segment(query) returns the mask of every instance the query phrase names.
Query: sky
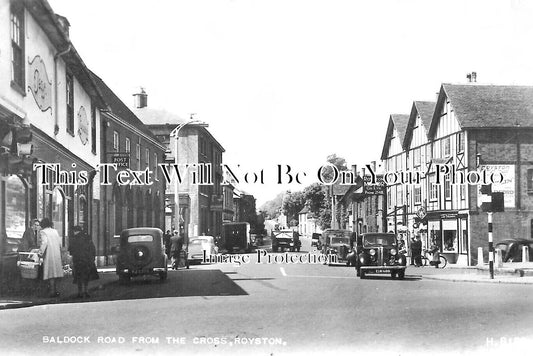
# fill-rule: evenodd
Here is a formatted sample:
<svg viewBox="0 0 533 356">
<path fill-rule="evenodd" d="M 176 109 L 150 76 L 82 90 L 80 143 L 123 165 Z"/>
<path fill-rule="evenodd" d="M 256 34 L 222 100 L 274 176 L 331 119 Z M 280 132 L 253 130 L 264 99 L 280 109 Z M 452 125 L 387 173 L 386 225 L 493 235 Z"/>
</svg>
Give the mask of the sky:
<svg viewBox="0 0 533 356">
<path fill-rule="evenodd" d="M 239 187 L 256 197 L 258 207 L 283 190 L 297 191 L 316 181 L 317 171 L 333 153 L 360 167 L 380 158 L 390 114 L 409 114 L 414 100 L 435 101 L 441 83 L 466 83 L 466 74 L 475 71 L 480 84 L 533 85 L 533 0 L 449 0 L 445 1 L 415 0 L 152 0 L 48 0 L 53 10 L 69 19 L 71 40 L 87 66 L 101 77 L 127 105 L 133 105 L 132 94 L 142 87 L 148 92 L 148 106 L 173 112 L 186 119 L 191 114 L 209 124 L 209 130 L 225 149 L 223 159 L 241 179 Z M 264 182 L 245 184 L 242 175 L 263 170 Z M 283 174 L 279 185 L 277 165 L 282 165 L 284 173 L 289 165 L 292 173 L 300 172 L 300 184 Z"/>
</svg>

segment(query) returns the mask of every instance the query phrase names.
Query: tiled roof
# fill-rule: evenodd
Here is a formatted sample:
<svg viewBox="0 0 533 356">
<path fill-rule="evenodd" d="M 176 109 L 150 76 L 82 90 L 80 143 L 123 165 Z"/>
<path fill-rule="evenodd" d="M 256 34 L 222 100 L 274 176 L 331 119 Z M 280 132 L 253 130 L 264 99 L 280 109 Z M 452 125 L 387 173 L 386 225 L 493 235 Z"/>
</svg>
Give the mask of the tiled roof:
<svg viewBox="0 0 533 356">
<path fill-rule="evenodd" d="M 403 147 L 403 144 L 407 127 L 409 119 L 409 115 L 401 114 L 391 114 L 389 120 L 388 126 L 384 143 L 382 151 L 381 159 L 383 160 L 387 158 L 388 154 L 388 150 L 390 143 L 393 131 L 396 127 L 399 137 L 399 139 Z"/>
<path fill-rule="evenodd" d="M 300 210 L 299 214 L 305 214 L 309 212 L 309 210 L 307 206 L 305 206 Z"/>
<path fill-rule="evenodd" d="M 102 95 L 105 102 L 113 114 L 128 123 L 134 126 L 151 138 L 158 141 L 154 134 L 146 127 L 143 123 L 121 100 L 105 83 L 103 80 L 91 71 L 91 75 L 97 86 Z"/>
<path fill-rule="evenodd" d="M 514 127 L 533 128 L 533 87 L 527 86 L 485 85 L 472 84 L 468 85 L 442 84 L 439 98 L 430 129 L 431 134 L 436 128 L 443 103 L 445 97 L 448 97 L 456 117 L 461 128 L 510 128 Z"/>
</svg>

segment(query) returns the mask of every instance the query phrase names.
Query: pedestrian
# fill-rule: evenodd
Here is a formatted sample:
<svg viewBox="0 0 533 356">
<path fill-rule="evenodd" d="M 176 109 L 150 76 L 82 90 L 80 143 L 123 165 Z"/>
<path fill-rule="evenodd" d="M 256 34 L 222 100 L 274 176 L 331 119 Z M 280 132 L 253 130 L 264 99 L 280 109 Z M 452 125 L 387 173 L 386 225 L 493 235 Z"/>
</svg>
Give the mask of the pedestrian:
<svg viewBox="0 0 533 356">
<path fill-rule="evenodd" d="M 38 249 L 40 246 L 40 239 L 39 235 L 40 227 L 40 223 L 38 219 L 31 219 L 29 226 L 24 233 L 20 244 L 17 252 L 28 252 L 34 249 Z"/>
<path fill-rule="evenodd" d="M 412 256 L 411 264 L 413 264 L 417 267 L 420 267 L 422 263 L 421 261 L 422 243 L 420 239 L 420 236 L 417 235 L 414 239 L 411 244 L 411 248 Z"/>
<path fill-rule="evenodd" d="M 169 259 L 171 258 L 170 254 L 171 244 L 171 237 L 172 235 L 170 230 L 167 230 L 165 234 L 164 233 L 163 238 L 165 249 L 165 253 Z"/>
<path fill-rule="evenodd" d="M 435 239 L 433 239 L 430 247 L 429 252 L 432 253 L 432 258 L 431 265 L 435 266 L 435 268 L 438 268 L 440 261 L 439 247 L 437 244 Z"/>
<path fill-rule="evenodd" d="M 93 242 L 89 235 L 79 226 L 73 226 L 73 237 L 70 242 L 69 251 L 73 259 L 73 283 L 78 285 L 78 298 L 89 298 L 88 289 L 88 282 L 99 278 L 95 263 L 95 256 L 96 250 Z"/>
<path fill-rule="evenodd" d="M 57 231 L 53 227 L 53 223 L 47 218 L 43 218 L 40 223 L 42 230 L 40 231 L 41 243 L 39 250 L 39 254 L 43 257 L 43 280 L 49 280 L 50 292 L 50 297 L 58 297 L 59 293 L 57 289 L 59 283 L 64 274 L 61 256 L 61 250 L 62 240 Z"/>
<path fill-rule="evenodd" d="M 178 233 L 175 229 L 174 234 L 171 238 L 171 246 L 172 264 L 172 268 L 177 270 L 179 266 L 181 253 L 183 244 L 183 236 L 178 236 Z"/>
</svg>

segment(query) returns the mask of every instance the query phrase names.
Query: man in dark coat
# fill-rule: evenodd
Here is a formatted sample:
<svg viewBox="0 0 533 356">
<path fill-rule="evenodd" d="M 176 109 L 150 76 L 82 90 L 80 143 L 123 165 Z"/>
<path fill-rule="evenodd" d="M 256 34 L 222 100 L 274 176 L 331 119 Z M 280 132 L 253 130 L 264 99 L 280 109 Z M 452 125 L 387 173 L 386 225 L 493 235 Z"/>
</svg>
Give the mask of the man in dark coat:
<svg viewBox="0 0 533 356">
<path fill-rule="evenodd" d="M 411 263 L 418 267 L 422 265 L 421 258 L 422 248 L 422 244 L 419 236 L 416 236 L 414 240 L 412 241 L 411 246 L 411 252 L 412 254 L 411 259 L 412 257 Z"/>
<path fill-rule="evenodd" d="M 78 298 L 89 298 L 88 290 L 88 284 L 90 280 L 94 280 L 99 278 L 94 259 L 95 259 L 95 247 L 89 235 L 85 233 L 80 226 L 73 226 L 73 238 L 70 242 L 69 251 L 73 259 L 73 276 L 74 278 L 73 283 L 78 284 Z"/>
</svg>

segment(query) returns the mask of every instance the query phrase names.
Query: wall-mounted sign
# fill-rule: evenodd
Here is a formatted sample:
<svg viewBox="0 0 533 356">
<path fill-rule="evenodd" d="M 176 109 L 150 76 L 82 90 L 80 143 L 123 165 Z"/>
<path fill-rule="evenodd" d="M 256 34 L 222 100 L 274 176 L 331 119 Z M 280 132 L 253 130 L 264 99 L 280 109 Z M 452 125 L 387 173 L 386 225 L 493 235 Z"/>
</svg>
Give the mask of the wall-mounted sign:
<svg viewBox="0 0 533 356">
<path fill-rule="evenodd" d="M 88 120 L 85 108 L 82 105 L 79 110 L 77 115 L 78 121 L 78 135 L 83 145 L 87 144 L 88 140 L 89 132 L 89 120 Z"/>
<path fill-rule="evenodd" d="M 504 208 L 515 208 L 515 165 L 481 165 L 478 170 L 482 171 L 484 170 L 487 172 L 487 176 L 490 176 L 493 172 L 497 178 L 501 172 L 504 180 L 500 183 L 492 183 L 492 192 L 504 192 Z M 480 206 L 483 201 L 483 196 L 480 191 L 482 185 L 478 185 L 478 206 Z"/>
<path fill-rule="evenodd" d="M 384 195 L 385 193 L 385 183 L 383 177 L 383 175 L 377 175 L 376 178 L 376 183 L 374 184 L 371 183 L 371 176 L 366 175 L 363 179 L 364 179 L 363 192 L 364 194 L 375 195 Z"/>
<path fill-rule="evenodd" d="M 111 161 L 110 163 L 117 164 L 117 168 L 120 169 L 129 169 L 130 165 L 130 153 L 126 152 L 118 152 L 112 154 Z"/>
<path fill-rule="evenodd" d="M 29 64 L 28 79 L 29 79 L 28 86 L 29 91 L 32 93 L 37 105 L 43 112 L 51 108 L 52 96 L 52 88 L 51 90 L 52 83 L 48 78 L 44 62 L 41 57 L 37 54 Z"/>
<path fill-rule="evenodd" d="M 418 207 L 420 208 L 416 211 L 416 215 L 422 220 L 425 219 L 425 218 L 427 215 L 426 209 L 423 207 Z"/>
</svg>

